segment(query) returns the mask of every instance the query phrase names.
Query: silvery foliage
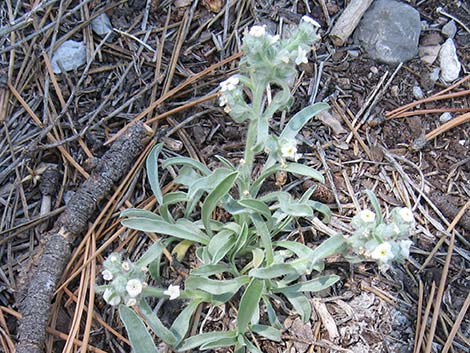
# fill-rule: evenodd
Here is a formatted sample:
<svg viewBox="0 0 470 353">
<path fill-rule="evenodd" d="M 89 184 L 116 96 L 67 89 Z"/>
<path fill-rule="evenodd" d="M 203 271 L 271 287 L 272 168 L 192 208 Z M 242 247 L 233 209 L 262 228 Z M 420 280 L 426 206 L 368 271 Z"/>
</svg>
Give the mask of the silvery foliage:
<svg viewBox="0 0 470 353">
<path fill-rule="evenodd" d="M 260 190 L 266 180 L 280 171 L 324 182 L 322 173 L 297 161 L 303 158 L 297 150 L 297 135 L 304 125 L 322 110 L 328 109 L 328 104 L 320 103 L 309 106 L 292 116 L 279 136 L 270 132 L 269 123 L 276 112 L 289 109 L 293 102 L 290 86 L 297 75 L 297 65 L 306 63 L 313 43 L 317 40 L 318 23 L 305 16 L 297 28 L 285 39 L 266 33 L 265 26 L 255 26 L 245 33 L 243 47 L 244 55 L 240 62 L 239 73 L 221 83 L 218 103 L 237 122 L 248 122 L 248 128 L 243 159 L 236 165 L 222 157 L 218 157 L 223 166 L 212 170 L 196 160 L 185 157 L 175 157 L 159 161 L 163 145 L 158 143 L 147 158 L 147 171 L 150 184 L 159 206 L 158 213 L 140 209 L 129 209 L 121 213 L 123 226 L 146 232 L 154 232 L 165 236 L 163 240 L 155 243 L 135 262 L 124 262 L 116 253 L 106 260 L 102 274 L 106 284 L 99 287 L 108 303 L 119 306 L 119 313 L 128 333 L 134 353 L 158 352 L 149 330 L 178 352 L 191 349 L 208 350 L 232 345 L 234 352 L 261 352 L 253 340 L 253 334 L 280 342 L 282 326 L 275 309 L 281 300 L 306 322 L 311 318 L 311 305 L 305 293 L 326 289 L 340 280 L 338 275 L 321 275 L 326 257 L 336 254 L 344 254 L 354 261 L 374 258 L 382 264 L 401 259 L 395 252 L 395 238 L 387 236 L 381 218 L 369 223 L 371 214 L 361 213 L 353 219 L 354 233 L 349 239 L 339 235 L 331 237 L 314 249 L 285 237 L 293 229 L 294 221 L 301 217 L 308 218 L 320 213 L 327 223 L 331 214 L 329 207 L 310 199 L 315 187 L 309 188 L 298 200 L 286 191 L 272 191 L 260 196 Z M 231 301 L 238 292 L 241 296 L 232 302 L 238 309 L 236 323 L 226 331 L 208 332 L 186 337 L 193 314 L 201 303 L 217 306 Z M 174 244 L 173 253 L 181 262 L 190 247 L 194 247 L 199 266 L 192 269 L 182 285 L 174 283 L 167 287 L 148 285 L 143 281 L 147 270 L 155 283 L 160 283 L 160 265 L 163 249 Z M 187 304 L 169 328 L 163 325 L 157 314 L 146 301 L 147 297 L 187 300 Z M 162 195 L 158 170 L 179 167 L 175 183 L 182 187 L 178 190 Z M 254 157 L 263 153 L 268 156 L 260 172 L 253 174 Z M 230 218 L 223 223 L 212 218 L 215 209 L 224 209 Z M 184 209 L 184 216 L 175 220 L 172 210 L 175 206 Z M 410 227 L 400 228 L 400 238 L 405 242 Z M 385 259 L 388 249 L 386 242 L 391 244 L 394 257 Z M 374 238 L 373 244 L 366 240 Z"/>
</svg>

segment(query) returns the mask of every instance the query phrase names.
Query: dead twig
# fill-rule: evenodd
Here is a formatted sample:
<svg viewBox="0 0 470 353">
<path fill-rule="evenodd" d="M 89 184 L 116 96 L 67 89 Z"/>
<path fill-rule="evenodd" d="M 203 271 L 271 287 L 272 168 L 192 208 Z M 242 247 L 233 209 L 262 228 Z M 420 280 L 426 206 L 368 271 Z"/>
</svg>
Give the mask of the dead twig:
<svg viewBox="0 0 470 353">
<path fill-rule="evenodd" d="M 103 157 L 91 175 L 77 191 L 69 202 L 65 211 L 59 218 L 49 236 L 35 273 L 26 291 L 26 296 L 20 306 L 23 317 L 20 321 L 18 330 L 19 342 L 16 348 L 17 353 L 42 353 L 45 339 L 47 322 L 50 314 L 51 300 L 56 286 L 70 255 L 70 244 L 76 237 L 80 236 L 88 226 L 88 222 L 93 216 L 100 201 L 107 196 L 116 182 L 122 178 L 131 166 L 132 162 L 144 148 L 149 136 L 149 128 L 142 124 L 136 124 L 133 128 L 128 130 L 122 138 L 116 141 L 110 149 Z"/>
</svg>

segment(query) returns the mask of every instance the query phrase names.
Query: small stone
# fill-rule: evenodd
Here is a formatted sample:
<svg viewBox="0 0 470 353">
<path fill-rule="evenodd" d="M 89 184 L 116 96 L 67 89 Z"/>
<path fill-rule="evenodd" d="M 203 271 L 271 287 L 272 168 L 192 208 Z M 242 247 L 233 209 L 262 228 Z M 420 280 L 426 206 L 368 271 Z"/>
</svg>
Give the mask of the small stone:
<svg viewBox="0 0 470 353">
<path fill-rule="evenodd" d="M 419 56 L 422 62 L 426 64 L 431 65 L 434 63 L 438 56 L 441 46 L 439 45 L 431 45 L 429 46 L 421 46 L 419 49 Z"/>
<path fill-rule="evenodd" d="M 412 90 L 413 92 L 414 97 L 417 99 L 422 99 L 424 96 L 424 94 L 421 88 L 422 87 L 416 86 L 414 86 Z"/>
<path fill-rule="evenodd" d="M 385 63 L 393 64 L 407 61 L 413 58 L 418 52 L 418 43 L 421 30 L 421 25 L 419 12 L 409 5 L 395 0 L 376 0 L 364 15 L 355 34 L 355 39 L 364 49 L 370 57 Z"/>
<path fill-rule="evenodd" d="M 446 25 L 444 25 L 441 31 L 447 38 L 454 38 L 455 35 L 457 31 L 457 27 L 454 20 L 450 20 Z"/>
<path fill-rule="evenodd" d="M 399 87 L 396 85 L 395 85 L 391 87 L 391 93 L 392 97 L 398 97 L 399 95 Z"/>
<path fill-rule="evenodd" d="M 62 73 L 62 71 L 58 64 L 58 61 L 65 71 L 70 71 L 75 69 L 85 64 L 86 62 L 86 48 L 83 42 L 78 42 L 71 40 L 67 40 L 57 48 L 52 57 L 51 61 L 51 65 L 54 73 Z"/>
<path fill-rule="evenodd" d="M 106 13 L 102 13 L 102 14 L 98 16 L 91 21 L 92 30 L 98 35 L 102 37 L 106 36 L 109 32 L 112 32 L 113 28 L 110 20 L 107 14 Z"/>
<path fill-rule="evenodd" d="M 461 64 L 458 58 L 456 48 L 453 40 L 450 37 L 442 46 L 439 55 L 441 74 L 441 79 L 446 82 L 451 82 L 455 80 L 459 77 L 460 70 L 461 68 Z"/>
<path fill-rule="evenodd" d="M 378 74 L 379 71 L 378 71 L 377 67 L 373 66 L 371 68 L 370 66 L 370 71 L 374 74 Z"/>
<path fill-rule="evenodd" d="M 440 115 L 439 120 L 441 123 L 445 123 L 453 119 L 453 117 L 451 113 L 447 112 L 444 113 Z"/>
<path fill-rule="evenodd" d="M 359 57 L 360 53 L 360 51 L 358 50 L 348 50 L 347 52 L 351 57 L 355 58 Z"/>
<path fill-rule="evenodd" d="M 436 68 L 438 67 L 434 68 L 433 69 L 430 74 L 429 76 L 431 81 L 436 82 L 439 78 L 440 72 L 440 68 Z"/>
</svg>

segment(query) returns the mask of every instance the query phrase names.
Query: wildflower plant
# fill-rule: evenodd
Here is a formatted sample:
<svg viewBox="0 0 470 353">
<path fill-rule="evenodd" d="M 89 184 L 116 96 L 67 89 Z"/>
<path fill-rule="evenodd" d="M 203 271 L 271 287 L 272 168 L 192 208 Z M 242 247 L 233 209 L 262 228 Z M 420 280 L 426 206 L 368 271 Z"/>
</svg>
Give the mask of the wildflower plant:
<svg viewBox="0 0 470 353">
<path fill-rule="evenodd" d="M 279 136 L 270 131 L 270 122 L 276 112 L 289 109 L 293 102 L 290 86 L 297 75 L 297 65 L 307 62 L 312 45 L 317 39 L 318 23 L 306 16 L 286 40 L 267 33 L 264 26 L 255 26 L 245 33 L 243 44 L 244 55 L 240 62 L 239 73 L 220 83 L 219 105 L 237 122 L 248 122 L 244 158 L 236 166 L 223 157 L 218 157 L 223 166 L 212 170 L 196 160 L 184 157 L 169 158 L 158 164 L 163 145 L 159 144 L 151 152 L 147 160 L 147 171 L 150 184 L 159 206 L 158 213 L 137 209 L 122 211 L 123 225 L 133 229 L 165 235 L 165 239 L 155 243 L 135 262 L 125 261 L 116 253 L 105 261 L 102 275 L 105 284 L 98 287 L 107 303 L 119 306 L 120 316 L 126 327 L 134 352 L 157 352 L 152 333 L 178 352 L 193 349 L 206 350 L 232 346 L 235 352 L 262 352 L 253 339 L 256 335 L 275 341 L 281 341 L 281 323 L 275 308 L 281 300 L 305 321 L 311 317 L 311 305 L 305 293 L 317 292 L 331 286 L 341 279 L 336 274 L 321 275 L 326 257 L 340 253 L 355 261 L 373 259 L 385 264 L 406 257 L 409 246 L 407 236 L 412 224 L 412 216 L 402 209 L 394 211 L 394 223 L 399 233 L 383 223 L 376 213 L 363 211 L 353 218 L 354 233 L 349 239 L 337 234 L 313 249 L 284 236 L 291 231 L 296 220 L 320 213 L 326 223 L 330 218 L 329 207 L 310 199 L 315 187 L 311 187 L 297 200 L 287 191 L 273 191 L 260 195 L 260 190 L 266 180 L 278 172 L 311 178 L 323 184 L 324 178 L 320 172 L 301 163 L 302 155 L 298 153 L 296 136 L 305 124 L 329 106 L 324 103 L 313 104 L 293 115 Z M 229 301 L 238 307 L 236 322 L 227 331 L 203 332 L 191 337 L 186 337 L 192 317 L 200 303 L 217 306 Z M 181 259 L 192 246 L 198 263 L 181 286 L 175 284 L 165 287 L 146 284 L 147 269 L 154 283 L 160 283 L 159 266 L 164 247 L 175 244 L 173 250 Z M 168 329 L 146 301 L 148 297 L 186 300 L 187 304 Z M 158 170 L 176 166 L 180 168 L 174 182 L 182 187 L 178 190 L 162 195 Z M 254 158 L 264 153 L 267 157 L 261 171 L 254 174 Z M 230 217 L 225 223 L 212 218 L 213 213 L 222 208 Z M 184 208 L 184 217 L 175 219 L 171 209 L 177 205 Z"/>
</svg>

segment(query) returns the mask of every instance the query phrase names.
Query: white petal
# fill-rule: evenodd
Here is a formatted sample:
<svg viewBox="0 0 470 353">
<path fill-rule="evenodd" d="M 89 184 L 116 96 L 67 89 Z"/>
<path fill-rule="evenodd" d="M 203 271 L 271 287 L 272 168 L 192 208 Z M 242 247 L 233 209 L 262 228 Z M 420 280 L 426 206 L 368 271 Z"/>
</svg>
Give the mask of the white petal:
<svg viewBox="0 0 470 353">
<path fill-rule="evenodd" d="M 126 289 L 130 297 L 136 297 L 142 292 L 143 286 L 141 281 L 137 279 L 132 279 L 127 282 Z"/>
<path fill-rule="evenodd" d="M 105 270 L 102 272 L 102 276 L 104 280 L 109 281 L 113 279 L 113 275 L 110 270 Z"/>
<path fill-rule="evenodd" d="M 170 300 L 173 300 L 179 297 L 180 295 L 180 289 L 178 285 L 170 285 L 167 290 L 163 292 L 163 294 L 168 295 Z"/>
<path fill-rule="evenodd" d="M 254 37 L 261 37 L 265 35 L 266 34 L 265 25 L 261 26 L 257 25 L 256 26 L 252 26 L 249 31 L 249 35 L 253 36 Z"/>
</svg>

